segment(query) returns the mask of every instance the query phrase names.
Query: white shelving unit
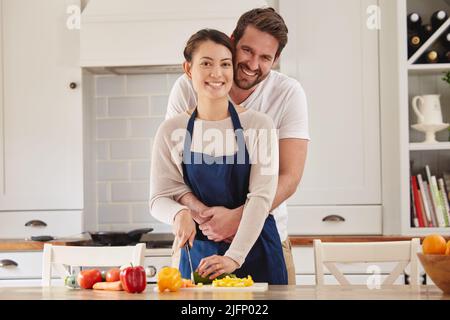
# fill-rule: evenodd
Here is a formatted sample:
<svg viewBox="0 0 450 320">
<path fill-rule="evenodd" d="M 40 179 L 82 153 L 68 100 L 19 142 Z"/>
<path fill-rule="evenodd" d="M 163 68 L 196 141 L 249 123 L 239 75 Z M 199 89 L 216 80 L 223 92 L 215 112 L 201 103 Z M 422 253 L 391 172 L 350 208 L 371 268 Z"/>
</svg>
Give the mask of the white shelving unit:
<svg viewBox="0 0 450 320">
<path fill-rule="evenodd" d="M 450 227 L 442 228 L 417 228 L 411 226 L 410 211 L 410 164 L 413 160 L 413 174 L 421 173 L 425 165 L 429 164 L 432 175 L 439 175 L 445 171 L 450 171 L 450 152 L 449 131 L 445 130 L 435 134 L 439 143 L 431 144 L 420 143 L 424 140 L 424 134 L 411 128 L 417 121 L 416 116 L 411 107 L 412 98 L 417 95 L 434 94 L 441 94 L 440 98 L 444 123 L 450 122 L 450 85 L 442 80 L 445 72 L 450 71 L 450 64 L 446 63 L 430 64 L 415 64 L 416 60 L 450 27 L 450 18 L 445 22 L 423 45 L 408 61 L 407 48 L 407 29 L 406 18 L 409 13 L 414 11 L 421 14 L 423 23 L 428 23 L 431 13 L 443 8 L 450 15 L 450 1 L 446 0 L 379 0 L 382 13 L 382 29 L 380 33 L 380 77 L 382 156 L 383 204 L 383 234 L 424 235 L 432 233 L 450 235 Z"/>
<path fill-rule="evenodd" d="M 432 144 L 416 143 L 410 143 L 410 151 L 418 151 L 445 150 L 450 150 L 450 142 L 441 142 L 439 143 Z"/>
</svg>

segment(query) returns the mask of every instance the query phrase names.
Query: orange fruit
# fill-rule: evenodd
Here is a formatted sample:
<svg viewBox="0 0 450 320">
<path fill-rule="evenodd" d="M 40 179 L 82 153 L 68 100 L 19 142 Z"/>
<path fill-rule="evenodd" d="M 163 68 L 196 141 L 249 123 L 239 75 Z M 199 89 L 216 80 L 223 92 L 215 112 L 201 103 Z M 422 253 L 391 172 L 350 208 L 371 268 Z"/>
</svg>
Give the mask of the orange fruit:
<svg viewBox="0 0 450 320">
<path fill-rule="evenodd" d="M 445 238 L 438 234 L 433 234 L 425 237 L 422 243 L 422 249 L 424 254 L 437 254 L 442 255 L 446 253 L 447 246 Z"/>
<path fill-rule="evenodd" d="M 450 240 L 449 240 L 446 245 L 446 248 L 445 255 L 450 255 Z"/>
</svg>

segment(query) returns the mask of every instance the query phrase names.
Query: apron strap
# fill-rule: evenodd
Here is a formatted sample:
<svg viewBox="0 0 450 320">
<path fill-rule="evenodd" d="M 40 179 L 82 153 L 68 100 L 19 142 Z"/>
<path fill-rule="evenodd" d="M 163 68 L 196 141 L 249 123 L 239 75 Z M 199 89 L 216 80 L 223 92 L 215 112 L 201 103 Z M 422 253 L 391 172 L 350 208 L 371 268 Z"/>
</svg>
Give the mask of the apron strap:
<svg viewBox="0 0 450 320">
<path fill-rule="evenodd" d="M 245 149 L 245 141 L 243 133 L 243 129 L 237 113 L 231 101 L 229 101 L 228 108 L 232 121 L 239 150 Z M 186 128 L 187 132 L 184 142 L 183 155 L 183 161 L 190 161 L 190 156 L 189 158 L 190 153 L 193 135 L 194 124 L 198 113 L 196 108 L 191 115 Z"/>
</svg>

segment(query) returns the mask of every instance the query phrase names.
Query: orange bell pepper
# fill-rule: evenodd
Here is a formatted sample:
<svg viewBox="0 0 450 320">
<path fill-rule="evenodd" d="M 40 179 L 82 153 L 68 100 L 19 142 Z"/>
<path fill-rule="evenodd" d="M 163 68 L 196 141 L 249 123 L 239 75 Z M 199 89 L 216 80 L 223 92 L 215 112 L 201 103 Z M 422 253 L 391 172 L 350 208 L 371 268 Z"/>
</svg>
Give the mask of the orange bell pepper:
<svg viewBox="0 0 450 320">
<path fill-rule="evenodd" d="M 157 276 L 157 282 L 158 288 L 160 292 L 164 292 L 166 290 L 170 290 L 168 291 L 174 292 L 179 290 L 183 283 L 182 278 L 180 271 L 176 268 L 170 267 L 163 267 L 159 272 Z"/>
</svg>

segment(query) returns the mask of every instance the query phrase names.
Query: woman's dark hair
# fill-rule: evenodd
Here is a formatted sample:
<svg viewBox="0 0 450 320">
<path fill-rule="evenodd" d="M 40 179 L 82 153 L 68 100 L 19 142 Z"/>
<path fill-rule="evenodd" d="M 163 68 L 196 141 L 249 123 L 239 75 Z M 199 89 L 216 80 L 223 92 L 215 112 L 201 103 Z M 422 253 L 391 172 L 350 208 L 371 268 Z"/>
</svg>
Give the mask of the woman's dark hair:
<svg viewBox="0 0 450 320">
<path fill-rule="evenodd" d="M 243 14 L 239 19 L 236 27 L 232 35 L 236 46 L 242 37 L 248 25 L 251 25 L 261 32 L 265 32 L 273 36 L 278 42 L 278 49 L 275 58 L 276 58 L 280 55 L 288 40 L 287 33 L 288 35 L 288 29 L 282 17 L 272 8 L 268 7 L 269 8 L 259 8 L 253 9 Z"/>
<path fill-rule="evenodd" d="M 229 49 L 232 54 L 233 59 L 234 57 L 234 47 L 231 40 L 229 36 L 224 33 L 214 29 L 202 29 L 197 32 L 191 36 L 187 42 L 186 46 L 183 53 L 185 58 L 187 62 L 191 62 L 194 53 L 200 44 L 206 41 L 211 41 L 218 44 L 222 45 Z"/>
</svg>

